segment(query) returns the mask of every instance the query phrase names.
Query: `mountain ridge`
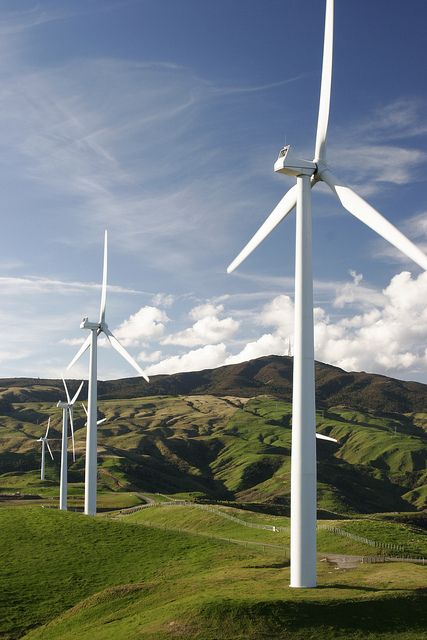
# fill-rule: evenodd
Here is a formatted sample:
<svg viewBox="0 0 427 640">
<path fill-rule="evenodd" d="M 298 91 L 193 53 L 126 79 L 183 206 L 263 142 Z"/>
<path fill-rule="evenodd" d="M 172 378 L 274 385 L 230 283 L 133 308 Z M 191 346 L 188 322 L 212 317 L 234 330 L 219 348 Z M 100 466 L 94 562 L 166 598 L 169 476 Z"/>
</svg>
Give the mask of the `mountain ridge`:
<svg viewBox="0 0 427 640">
<path fill-rule="evenodd" d="M 184 372 L 167 375 L 157 375 L 152 377 L 149 384 L 139 378 L 127 378 L 98 382 L 98 399 L 131 398 L 148 396 L 209 394 L 218 396 L 229 395 L 248 397 L 268 394 L 287 401 L 292 399 L 292 357 L 271 355 L 240 363 L 194 372 Z M 418 382 L 404 381 L 383 375 L 363 372 L 348 372 L 332 365 L 316 362 L 316 401 L 319 408 L 341 405 L 353 408 L 386 413 L 398 413 L 423 412 L 427 409 L 427 385 Z M 62 380 L 31 378 L 9 378 L 0 378 L 0 402 L 3 409 L 7 409 L 7 402 L 32 401 L 57 401 L 58 391 L 63 392 Z"/>
</svg>

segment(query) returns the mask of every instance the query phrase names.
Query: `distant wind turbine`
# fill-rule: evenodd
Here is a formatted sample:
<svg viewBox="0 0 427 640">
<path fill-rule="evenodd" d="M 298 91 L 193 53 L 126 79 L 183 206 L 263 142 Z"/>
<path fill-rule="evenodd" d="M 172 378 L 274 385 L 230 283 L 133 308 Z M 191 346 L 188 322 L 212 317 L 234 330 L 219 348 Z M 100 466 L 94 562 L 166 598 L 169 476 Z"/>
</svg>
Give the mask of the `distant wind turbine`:
<svg viewBox="0 0 427 640">
<path fill-rule="evenodd" d="M 42 443 L 41 450 L 41 468 L 40 479 L 45 481 L 45 448 L 46 446 L 53 461 L 54 458 L 48 442 L 48 436 L 50 425 L 51 418 L 49 417 L 46 431 L 45 436 L 40 437 L 37 441 Z"/>
<path fill-rule="evenodd" d="M 97 423 L 95 424 L 99 425 L 102 424 L 107 421 L 107 420 L 106 416 L 105 418 L 97 420 Z M 88 411 L 84 403 L 81 403 L 83 408 L 86 415 L 86 418 L 88 418 Z M 87 421 L 85 424 L 87 425 Z"/>
<path fill-rule="evenodd" d="M 89 335 L 66 369 L 70 369 L 90 346 L 89 382 L 88 397 L 88 420 L 86 450 L 85 487 L 85 505 L 84 510 L 85 514 L 96 515 L 97 455 L 97 338 L 103 332 L 113 348 L 148 382 L 150 381 L 138 364 L 119 342 L 109 329 L 105 319 L 106 309 L 107 281 L 107 255 L 108 251 L 107 244 L 108 240 L 107 231 L 105 231 L 104 248 L 103 276 L 99 319 L 98 322 L 90 322 L 86 316 L 80 324 L 80 328 L 90 330 Z"/>
<path fill-rule="evenodd" d="M 60 501 L 59 506 L 60 510 L 67 510 L 67 495 L 68 473 L 68 459 L 67 452 L 68 430 L 68 417 L 70 422 L 72 442 L 73 460 L 75 462 L 75 447 L 74 436 L 73 413 L 73 407 L 80 393 L 84 383 L 84 381 L 82 381 L 77 391 L 71 400 L 68 389 L 64 377 L 63 380 L 67 400 L 66 402 L 60 401 L 57 403 L 57 407 L 62 408 L 63 414 L 62 439 L 61 452 L 60 483 Z"/>
<path fill-rule="evenodd" d="M 313 293 L 311 225 L 311 188 L 321 181 L 327 184 L 346 210 L 398 249 L 423 269 L 427 269 L 427 256 L 367 202 L 332 174 L 326 161 L 326 145 L 329 115 L 332 76 L 334 0 L 326 0 L 326 8 L 323 59 L 320 99 L 314 159 L 310 161 L 298 158 L 288 144 L 282 149 L 274 166 L 274 171 L 296 177 L 297 184 L 288 191 L 256 233 L 226 270 L 231 274 L 296 206 L 295 306 L 292 442 L 291 481 L 291 587 L 316 587 L 316 469 L 315 414 L 314 349 L 313 324 Z"/>
</svg>

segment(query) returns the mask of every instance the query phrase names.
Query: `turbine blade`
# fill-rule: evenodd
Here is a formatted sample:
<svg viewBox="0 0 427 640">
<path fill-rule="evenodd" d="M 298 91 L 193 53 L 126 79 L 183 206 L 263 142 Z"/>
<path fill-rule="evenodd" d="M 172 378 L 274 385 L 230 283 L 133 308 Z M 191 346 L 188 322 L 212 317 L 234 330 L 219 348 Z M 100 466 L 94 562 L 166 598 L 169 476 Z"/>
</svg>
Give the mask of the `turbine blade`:
<svg viewBox="0 0 427 640">
<path fill-rule="evenodd" d="M 71 369 L 74 364 L 78 361 L 85 351 L 89 348 L 91 341 L 91 333 L 90 333 L 72 360 L 67 367 L 67 370 Z"/>
<path fill-rule="evenodd" d="M 87 418 L 88 415 L 88 411 L 86 407 L 83 402 L 81 403 L 83 408 Z"/>
<path fill-rule="evenodd" d="M 328 171 L 323 171 L 320 178 L 326 182 L 337 196 L 344 208 L 361 221 L 394 246 L 423 269 L 427 271 L 427 256 L 410 240 L 405 236 L 376 210 L 350 188 L 336 178 Z"/>
<path fill-rule="evenodd" d="M 337 443 L 337 440 L 333 438 L 322 434 L 316 433 L 316 438 L 319 439 L 333 442 Z"/>
<path fill-rule="evenodd" d="M 71 401 L 69 401 L 69 404 L 74 405 L 81 391 L 84 384 L 84 381 L 82 381 L 77 391 L 73 397 Z"/>
<path fill-rule="evenodd" d="M 138 364 L 119 342 L 108 328 L 103 330 L 105 334 L 110 342 L 113 348 L 126 360 L 127 360 L 138 373 L 140 375 L 149 383 L 149 379 L 146 375 L 142 369 Z"/>
<path fill-rule="evenodd" d="M 74 463 L 75 461 L 75 447 L 74 432 L 73 415 L 72 408 L 68 408 L 69 414 L 71 431 L 72 442 L 73 458 Z"/>
<path fill-rule="evenodd" d="M 330 106 L 332 76 L 333 54 L 333 35 L 334 13 L 334 0 L 327 0 L 326 4 L 325 23 L 324 40 L 322 72 L 320 98 L 315 149 L 315 161 L 324 160 L 326 155 L 326 142 L 328 126 Z"/>
<path fill-rule="evenodd" d="M 54 458 L 48 442 L 46 441 L 45 441 L 49 452 L 52 459 L 53 461 L 54 459 Z"/>
<path fill-rule="evenodd" d="M 108 237 L 107 230 L 105 230 L 104 243 L 103 273 L 102 288 L 100 308 L 100 313 L 99 320 L 100 324 L 104 323 L 105 319 L 106 302 L 107 288 L 107 273 L 108 243 Z"/>
<path fill-rule="evenodd" d="M 68 389 L 64 378 L 62 378 L 63 383 L 65 390 L 68 404 L 70 404 L 70 397 Z"/>
<path fill-rule="evenodd" d="M 107 421 L 107 418 L 102 418 L 104 419 L 101 419 L 97 421 L 97 425 L 99 425 Z"/>
<path fill-rule="evenodd" d="M 271 232 L 292 210 L 296 206 L 297 196 L 297 187 L 295 184 L 285 195 L 265 221 L 247 244 L 234 260 L 227 268 L 227 272 L 230 273 L 234 271 L 258 246 Z"/>
<path fill-rule="evenodd" d="M 50 423 L 51 419 L 49 416 L 48 420 L 47 429 L 46 428 L 45 438 L 47 438 L 50 426 Z"/>
</svg>

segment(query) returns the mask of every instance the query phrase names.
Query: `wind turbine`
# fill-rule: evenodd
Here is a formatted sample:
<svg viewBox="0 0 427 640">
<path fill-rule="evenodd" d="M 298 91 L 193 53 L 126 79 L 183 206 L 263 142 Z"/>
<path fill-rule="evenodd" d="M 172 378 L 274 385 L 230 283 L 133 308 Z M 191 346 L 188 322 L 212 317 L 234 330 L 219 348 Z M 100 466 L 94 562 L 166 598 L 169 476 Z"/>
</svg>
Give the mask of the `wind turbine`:
<svg viewBox="0 0 427 640">
<path fill-rule="evenodd" d="M 327 184 L 346 210 L 398 249 L 422 268 L 427 270 L 427 256 L 367 202 L 332 174 L 326 160 L 326 145 L 329 115 L 332 73 L 334 0 L 326 0 L 325 28 L 321 88 L 314 159 L 310 161 L 297 157 L 289 144 L 282 149 L 274 166 L 274 171 L 296 177 L 297 184 L 288 191 L 262 225 L 228 268 L 229 273 L 235 270 L 296 206 L 295 304 L 292 442 L 291 463 L 291 587 L 316 587 L 316 466 L 313 310 L 312 246 L 311 239 L 311 188 L 321 181 Z"/>
<path fill-rule="evenodd" d="M 73 461 L 75 461 L 74 425 L 73 424 L 73 407 L 80 393 L 84 383 L 84 381 L 82 381 L 77 391 L 71 400 L 68 389 L 64 378 L 62 378 L 66 394 L 67 402 L 60 401 L 57 403 L 57 407 L 62 408 L 63 414 L 62 439 L 61 454 L 60 481 L 60 499 L 59 506 L 60 510 L 67 510 L 67 482 L 68 470 L 67 451 L 68 429 L 68 418 L 69 418 L 71 430 L 73 457 Z"/>
<path fill-rule="evenodd" d="M 83 318 L 80 328 L 90 330 L 89 335 L 66 369 L 70 369 L 90 346 L 88 405 L 88 412 L 86 450 L 85 485 L 85 514 L 96 515 L 97 455 L 97 338 L 103 332 L 113 348 L 148 382 L 150 381 L 138 364 L 119 342 L 109 329 L 105 319 L 106 309 L 107 279 L 107 250 L 108 238 L 105 230 L 104 248 L 103 275 L 99 318 L 98 322 L 90 322 L 87 317 Z"/>
<path fill-rule="evenodd" d="M 97 423 L 95 424 L 99 425 L 107 421 L 107 420 L 106 416 L 105 418 L 97 420 Z M 86 415 L 86 418 L 88 418 L 88 411 L 84 403 L 81 403 L 83 408 Z M 87 425 L 87 422 L 84 424 Z"/>
<path fill-rule="evenodd" d="M 49 431 L 51 418 L 49 417 L 46 431 L 45 436 L 40 437 L 37 441 L 42 443 L 41 452 L 41 468 L 40 479 L 45 481 L 45 448 L 46 446 L 53 461 L 54 458 L 48 442 L 48 433 Z"/>
</svg>

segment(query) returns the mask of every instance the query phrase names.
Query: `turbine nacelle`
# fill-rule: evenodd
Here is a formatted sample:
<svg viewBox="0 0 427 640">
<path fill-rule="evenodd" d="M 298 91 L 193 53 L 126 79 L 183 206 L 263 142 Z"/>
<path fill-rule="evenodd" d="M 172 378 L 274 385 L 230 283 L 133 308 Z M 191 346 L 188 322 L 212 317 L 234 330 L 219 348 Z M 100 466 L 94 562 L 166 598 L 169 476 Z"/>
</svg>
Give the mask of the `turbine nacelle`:
<svg viewBox="0 0 427 640">
<path fill-rule="evenodd" d="M 88 317 L 84 317 L 81 323 L 80 324 L 80 328 L 82 329 L 99 330 L 103 330 L 105 326 L 106 327 L 105 323 L 95 323 L 88 321 Z"/>
<path fill-rule="evenodd" d="M 312 176 L 317 170 L 317 166 L 315 162 L 299 158 L 295 154 L 293 150 L 291 150 L 291 145 L 287 145 L 279 152 L 279 156 L 274 165 L 274 171 L 295 177 L 302 175 Z"/>
</svg>

